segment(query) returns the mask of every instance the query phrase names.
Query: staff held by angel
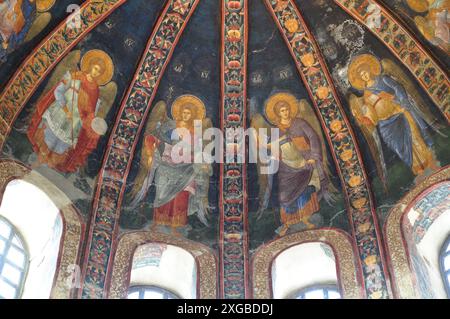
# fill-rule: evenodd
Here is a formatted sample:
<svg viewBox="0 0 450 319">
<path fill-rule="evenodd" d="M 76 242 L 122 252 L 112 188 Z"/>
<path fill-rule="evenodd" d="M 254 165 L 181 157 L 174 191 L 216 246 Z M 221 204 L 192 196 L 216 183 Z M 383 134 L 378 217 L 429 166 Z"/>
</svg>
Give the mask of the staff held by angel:
<svg viewBox="0 0 450 319">
<path fill-rule="evenodd" d="M 331 184 L 329 176 L 325 146 L 319 123 L 306 99 L 299 102 L 291 93 L 277 93 L 268 99 L 265 108 L 265 114 L 269 124 L 260 113 L 253 116 L 251 126 L 258 131 L 262 128 L 269 129 L 275 126 L 279 131 L 279 138 L 270 142 L 266 147 L 274 154 L 279 154 L 274 160 L 278 161 L 278 172 L 269 175 L 261 174 L 261 168 L 262 163 L 258 163 L 258 168 L 260 192 L 259 194 L 260 202 L 259 212 L 260 216 L 267 209 L 273 186 L 273 177 L 277 176 L 279 188 L 278 199 L 280 207 L 280 217 L 282 225 L 277 231 L 280 236 L 285 236 L 296 224 L 311 229 L 317 227 L 309 219 L 320 210 L 320 203 L 323 198 L 330 203 L 334 200 L 329 192 Z M 278 152 L 270 148 L 279 147 Z M 265 142 L 258 142 L 259 148 Z"/>
<path fill-rule="evenodd" d="M 155 197 L 152 205 L 153 209 L 153 221 L 152 228 L 163 230 L 168 229 L 177 236 L 189 230 L 188 216 L 195 214 L 204 225 L 208 226 L 207 218 L 210 208 L 208 202 L 209 182 L 212 171 L 210 164 L 200 163 L 195 163 L 193 148 L 182 148 L 182 151 L 191 150 L 190 154 L 177 154 L 185 159 L 189 156 L 190 160 L 179 161 L 174 155 L 174 148 L 182 141 L 193 145 L 197 143 L 192 139 L 201 138 L 194 134 L 194 122 L 201 122 L 204 130 L 211 127 L 211 120 L 206 117 L 206 109 L 204 103 L 197 97 L 190 95 L 183 95 L 176 99 L 171 108 L 172 119 L 168 117 L 166 103 L 162 101 L 156 104 L 149 118 L 145 131 L 138 173 L 129 196 L 128 208 L 135 209 L 141 206 L 147 198 L 150 187 L 155 185 Z"/>
<path fill-rule="evenodd" d="M 32 116 L 27 132 L 28 138 L 37 156 L 37 160 L 30 165 L 37 167 L 42 164 L 61 172 L 68 173 L 75 172 L 86 163 L 88 157 L 97 146 L 100 137 L 106 133 L 108 127 L 105 118 L 116 96 L 117 88 L 115 83 L 111 81 L 114 71 L 114 65 L 108 54 L 100 50 L 91 50 L 84 55 L 80 63 L 80 70 L 77 70 L 77 65 L 80 60 L 80 51 L 73 51 L 57 68 L 49 83 L 50 89 L 38 100 L 36 109 Z"/>
<path fill-rule="evenodd" d="M 377 165 L 377 171 L 386 189 L 386 166 L 381 141 L 403 161 L 411 170 L 414 175 L 419 176 L 423 174 L 428 170 L 435 170 L 438 166 L 432 148 L 433 142 L 430 136 L 431 131 L 439 132 L 439 127 L 436 119 L 427 109 L 422 99 L 413 84 L 402 70 L 390 60 L 386 59 L 381 62 L 374 56 L 369 54 L 364 54 L 355 58 L 350 64 L 348 71 L 348 78 L 351 85 L 362 93 L 361 98 L 353 94 L 350 97 L 350 105 L 351 111 L 366 140 Z"/>
</svg>

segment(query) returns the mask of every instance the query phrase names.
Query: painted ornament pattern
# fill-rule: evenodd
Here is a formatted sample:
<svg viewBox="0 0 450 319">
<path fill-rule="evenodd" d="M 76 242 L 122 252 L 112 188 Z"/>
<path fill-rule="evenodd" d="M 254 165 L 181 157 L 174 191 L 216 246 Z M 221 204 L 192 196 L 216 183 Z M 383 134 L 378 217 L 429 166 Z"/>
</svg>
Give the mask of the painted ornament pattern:
<svg viewBox="0 0 450 319">
<path fill-rule="evenodd" d="M 293 1 L 284 1 L 282 6 L 278 0 L 265 0 L 287 43 L 296 63 L 301 76 L 320 115 L 322 124 L 328 137 L 331 148 L 335 155 L 337 167 L 339 169 L 344 190 L 348 199 L 354 234 L 362 267 L 364 274 L 366 293 L 368 297 L 373 299 L 388 298 L 388 292 L 386 279 L 383 269 L 383 261 L 382 254 L 376 231 L 377 221 L 373 213 L 374 208 L 371 199 L 369 183 L 364 172 L 362 160 L 359 155 L 355 140 L 343 111 L 324 62 L 305 23 Z"/>
<path fill-rule="evenodd" d="M 67 18 L 64 23 L 51 33 L 50 37 L 43 41 L 18 69 L 19 70 L 7 85 L 0 96 L 0 148 L 2 147 L 5 140 L 10 131 L 14 121 L 29 99 L 46 76 L 73 47 L 88 33 L 99 23 L 109 16 L 113 11 L 127 1 L 125 0 L 91 0 L 85 2 L 81 7 L 78 13 L 80 16 L 79 20 L 75 16 L 76 12 Z"/>
<path fill-rule="evenodd" d="M 221 181 L 221 248 L 222 264 L 221 274 L 223 282 L 223 299 L 246 298 L 248 260 L 247 251 L 247 216 L 245 180 L 245 164 L 236 159 L 236 163 L 226 163 L 221 165 Z M 223 0 L 223 54 L 222 69 L 223 73 L 222 112 L 223 116 L 222 123 L 222 128 L 224 132 L 228 130 L 245 128 L 246 92 L 246 77 L 247 59 L 246 55 L 247 49 L 246 37 L 247 29 L 247 0 L 234 1 Z M 242 141 L 236 141 L 237 145 Z"/>
<path fill-rule="evenodd" d="M 404 28 L 380 5 L 376 1 L 370 0 L 333 0 L 344 10 L 374 33 L 403 63 L 411 72 L 425 91 L 435 103 L 450 123 L 450 82 L 445 71 L 441 69 L 431 56 L 424 50 L 416 39 Z"/>
<path fill-rule="evenodd" d="M 84 298 L 103 298 L 105 289 L 107 272 L 116 229 L 123 195 L 128 174 L 137 142 L 161 78 L 181 35 L 199 0 L 170 0 L 167 4 L 149 41 L 146 51 L 126 97 L 119 112 L 118 119 L 112 133 L 101 172 L 99 178 L 99 182 L 93 208 L 93 216 L 87 265 L 82 296 Z"/>
</svg>

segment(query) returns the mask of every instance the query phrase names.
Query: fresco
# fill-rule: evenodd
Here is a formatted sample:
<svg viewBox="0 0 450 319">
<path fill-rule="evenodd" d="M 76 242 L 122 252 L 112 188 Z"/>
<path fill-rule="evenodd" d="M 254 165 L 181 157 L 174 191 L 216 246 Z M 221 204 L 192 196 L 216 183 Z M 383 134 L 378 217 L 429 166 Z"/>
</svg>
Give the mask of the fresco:
<svg viewBox="0 0 450 319">
<path fill-rule="evenodd" d="M 118 9 L 104 22 L 99 25 L 62 60 L 35 93 L 20 115 L 3 150 L 4 155 L 19 160 L 54 182 L 72 200 L 83 215 L 88 217 L 97 175 L 100 168 L 107 136 L 110 132 L 116 110 L 120 102 L 118 98 L 127 88 L 126 79 L 130 77 L 145 45 L 145 38 L 151 31 L 151 26 L 155 22 L 162 0 L 144 8 L 137 4 L 129 3 Z M 133 26 L 128 24 L 130 15 L 134 17 L 135 23 L 140 23 L 141 27 L 138 32 Z M 120 63 L 125 57 L 133 63 Z"/>
<path fill-rule="evenodd" d="M 226 297 L 246 298 L 249 294 L 250 260 L 257 250 L 313 230 L 336 231 L 354 244 L 357 267 L 364 282 L 364 292 L 370 298 L 387 298 L 390 290 L 381 230 L 392 207 L 415 186 L 450 164 L 450 115 L 448 70 L 449 62 L 448 0 L 247 0 L 171 0 L 137 1 L 103 0 L 84 12 L 84 27 L 74 32 L 60 24 L 69 15 L 69 4 L 79 5 L 83 1 L 0 0 L 0 141 L 2 158 L 14 159 L 47 178 L 70 198 L 88 225 L 86 232 L 83 298 L 104 297 L 119 236 L 141 230 L 180 242 L 203 244 L 217 257 L 221 292 Z M 248 140 L 220 143 L 228 150 L 244 145 L 245 163 L 196 162 L 196 151 L 208 152 L 212 136 L 196 135 L 197 131 L 217 130 L 241 126 L 248 128 Z M 252 151 L 266 153 L 268 158 L 251 161 Z M 377 20 L 377 2 L 385 9 L 381 21 Z M 195 147 L 178 151 L 181 142 Z M 214 156 L 223 161 L 225 155 L 215 150 Z M 185 161 L 175 161 L 174 152 Z M 419 271 L 424 266 L 413 260 Z M 162 251 L 154 251 L 154 260 Z M 268 173 L 266 167 L 277 167 Z"/>
<path fill-rule="evenodd" d="M 194 140 L 192 145 L 191 163 L 174 163 L 171 154 L 178 140 L 171 140 L 173 133 L 182 138 L 184 129 L 193 138 L 204 139 L 202 135 L 197 137 L 194 133 L 194 121 L 200 122 L 202 133 L 211 127 L 219 127 L 219 113 L 220 71 L 217 67 L 220 53 L 218 49 L 220 40 L 219 27 L 220 5 L 214 2 L 202 2 L 194 13 L 178 45 L 162 79 L 139 143 L 127 182 L 120 224 L 123 229 L 148 229 L 196 240 L 214 247 L 217 245 L 218 211 L 218 163 L 194 163 Z M 204 148 L 208 141 L 203 140 Z M 209 28 L 203 28 L 204 23 Z"/>
<path fill-rule="evenodd" d="M 4 62 L 8 53 L 13 51 L 22 43 L 30 40 L 44 29 L 53 16 L 49 12 L 55 3 L 55 0 L 8 0 L 2 2 L 0 5 L 0 12 L 1 21 L 0 28 L 1 44 L 0 59 Z"/>
<path fill-rule="evenodd" d="M 27 130 L 28 138 L 37 156 L 36 162 L 29 163 L 31 167 L 37 167 L 43 164 L 62 173 L 73 173 L 86 164 L 87 158 L 97 146 L 99 138 L 107 133 L 108 125 L 104 119 L 108 113 L 116 97 L 117 85 L 111 80 L 114 74 L 114 67 L 111 57 L 102 50 L 90 50 L 80 59 L 80 51 L 73 51 L 55 71 L 48 84 L 51 88 L 47 93 L 39 99 Z M 64 76 L 58 75 L 65 71 Z M 80 65 L 80 70 L 77 70 L 77 65 Z"/>
<path fill-rule="evenodd" d="M 10 0 L 0 3 L 0 76 L 6 76 L 17 68 L 22 59 L 62 21 L 68 13 L 74 12 L 79 6 L 82 1 L 76 0 L 58 0 L 57 2 L 54 0 Z M 1 82 L 0 89 L 7 83 Z"/>
<path fill-rule="evenodd" d="M 383 3 L 402 18 L 412 28 L 418 31 L 419 34 L 439 52 L 442 57 L 448 60 L 448 56 L 450 48 L 450 39 L 449 18 L 450 2 L 447 0 L 396 0 L 392 1 L 383 1 Z"/>
<path fill-rule="evenodd" d="M 281 149 L 279 169 L 274 175 L 260 174 L 261 163 L 249 165 L 249 216 L 250 246 L 253 250 L 266 241 L 298 231 L 323 227 L 336 227 L 348 231 L 348 219 L 345 211 L 344 200 L 340 194 L 340 182 L 320 124 L 311 105 L 309 97 L 291 57 L 273 21 L 262 2 L 250 2 L 249 67 L 249 95 L 250 105 L 249 126 L 256 129 L 266 128 L 268 133 L 270 128 L 278 128 Z"/>
<path fill-rule="evenodd" d="M 390 208 L 412 187 L 437 170 L 449 164 L 450 159 L 447 150 L 449 129 L 443 116 L 430 100 L 408 71 L 401 64 L 396 56 L 385 48 L 363 25 L 352 19 L 332 1 L 319 1 L 313 2 L 297 1 L 300 8 L 314 13 L 305 17 L 318 42 L 342 99 L 346 104 L 346 111 L 353 124 L 371 181 L 380 219 L 383 223 Z"/>
</svg>

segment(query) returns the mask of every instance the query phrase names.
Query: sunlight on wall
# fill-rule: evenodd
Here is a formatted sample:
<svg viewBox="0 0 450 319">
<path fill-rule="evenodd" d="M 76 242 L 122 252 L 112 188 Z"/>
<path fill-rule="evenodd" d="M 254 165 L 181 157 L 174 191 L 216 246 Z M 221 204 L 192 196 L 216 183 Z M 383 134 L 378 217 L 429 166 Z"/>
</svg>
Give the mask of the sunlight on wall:
<svg viewBox="0 0 450 319">
<path fill-rule="evenodd" d="M 4 193 L 0 208 L 0 215 L 9 220 L 17 229 L 23 237 L 29 254 L 30 260 L 29 268 L 26 277 L 23 291 L 22 298 L 49 298 L 51 292 L 57 261 L 63 226 L 63 222 L 58 209 L 46 194 L 35 186 L 22 180 L 13 180 L 7 186 Z"/>
<path fill-rule="evenodd" d="M 197 269 L 194 257 L 189 253 L 183 249 L 171 245 L 151 243 L 137 247 L 134 255 L 131 275 L 130 280 L 130 287 L 137 286 L 157 286 L 168 290 L 184 299 L 196 299 Z"/>
<path fill-rule="evenodd" d="M 281 253 L 274 261 L 272 267 L 272 277 L 273 295 L 275 299 L 287 298 L 295 292 L 312 286 L 329 285 L 336 286 L 338 282 L 336 268 L 336 264 L 331 247 L 325 244 L 324 243 L 307 243 L 295 246 L 288 249 Z"/>
<path fill-rule="evenodd" d="M 440 260 L 440 254 L 442 246 L 450 234 L 450 208 L 449 208 L 438 217 L 428 229 L 423 238 L 417 246 L 417 251 L 419 256 L 422 260 L 428 274 L 429 286 L 433 293 L 435 298 L 447 298 L 447 296 L 439 264 Z M 414 214 L 413 210 L 407 215 Z"/>
</svg>

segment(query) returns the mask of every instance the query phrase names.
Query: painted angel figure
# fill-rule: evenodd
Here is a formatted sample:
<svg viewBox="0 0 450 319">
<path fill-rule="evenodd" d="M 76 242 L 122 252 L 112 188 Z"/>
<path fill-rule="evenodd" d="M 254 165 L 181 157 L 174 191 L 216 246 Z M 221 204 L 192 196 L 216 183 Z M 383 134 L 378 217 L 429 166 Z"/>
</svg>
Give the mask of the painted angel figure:
<svg viewBox="0 0 450 319">
<path fill-rule="evenodd" d="M 265 109 L 266 118 L 272 125 L 268 124 L 260 113 L 253 116 L 251 126 L 258 131 L 262 128 L 270 129 L 273 125 L 280 130 L 278 142 L 279 148 L 279 168 L 276 174 L 267 175 L 261 174 L 260 167 L 261 163 L 258 163 L 258 169 L 260 189 L 260 202 L 259 215 L 268 207 L 268 202 L 272 188 L 274 175 L 277 175 L 279 190 L 278 198 L 280 206 L 280 214 L 282 226 L 277 232 L 283 237 L 292 226 L 302 223 L 309 229 L 317 227 L 309 221 L 311 216 L 319 211 L 321 198 L 331 202 L 334 200 L 329 192 L 330 184 L 326 161 L 325 145 L 323 138 L 320 134 L 320 125 L 315 117 L 314 113 L 306 100 L 298 101 L 295 96 L 288 93 L 277 93 L 268 99 Z M 276 145 L 275 140 L 268 144 L 268 149 Z"/>
<path fill-rule="evenodd" d="M 446 52 L 450 52 L 450 29 L 449 25 L 450 21 L 450 1 L 446 0 L 407 0 L 406 2 L 411 9 L 420 14 L 427 13 L 426 16 L 419 15 L 414 18 L 414 21 L 417 27 L 424 37 L 433 44 L 439 47 Z"/>
<path fill-rule="evenodd" d="M 6 55 L 17 47 L 20 43 L 29 41 L 47 26 L 51 19 L 51 14 L 47 11 L 51 9 L 55 3 L 55 0 L 0 0 L 0 59 L 5 59 Z"/>
<path fill-rule="evenodd" d="M 351 94 L 350 99 L 351 111 L 364 135 L 377 165 L 377 170 L 382 182 L 386 188 L 386 166 L 382 150 L 381 141 L 385 143 L 411 170 L 415 176 L 421 175 L 428 169 L 436 170 L 437 164 L 432 149 L 433 142 L 429 134 L 431 129 L 439 133 L 437 119 L 426 110 L 420 96 L 414 87 L 413 83 L 408 80 L 406 74 L 391 61 L 386 59 L 381 62 L 374 56 L 369 54 L 364 54 L 355 58 L 349 66 L 348 75 L 349 81 L 353 87 L 363 92 L 361 97 Z"/>
<path fill-rule="evenodd" d="M 1 44 L 2 48 L 6 50 L 9 46 L 11 39 L 15 36 L 19 35 L 26 24 L 26 18 L 22 7 L 24 0 L 0 0 L 0 35 L 2 39 L 2 43 Z M 35 1 L 31 1 L 32 4 Z"/>
<path fill-rule="evenodd" d="M 174 158 L 174 147 L 182 140 L 195 145 L 194 139 L 199 139 L 203 137 L 194 135 L 194 121 L 201 121 L 204 129 L 211 127 L 211 121 L 206 116 L 206 109 L 204 103 L 197 97 L 190 95 L 184 95 L 177 98 L 171 107 L 172 119 L 167 117 L 166 104 L 162 101 L 156 104 L 149 118 L 142 147 L 139 171 L 130 194 L 130 201 L 129 208 L 136 209 L 145 199 L 150 187 L 155 184 L 155 198 L 153 204 L 153 227 L 162 226 L 170 228 L 173 234 L 180 235 L 180 231 L 186 230 L 188 225 L 188 216 L 196 214 L 201 222 L 208 227 L 207 217 L 209 210 L 208 200 L 209 182 L 212 170 L 210 165 L 202 163 L 195 163 L 193 151 L 188 154 L 189 161 L 180 161 Z M 182 156 L 186 159 L 186 153 Z"/>
<path fill-rule="evenodd" d="M 114 65 L 108 54 L 100 50 L 91 50 L 84 55 L 80 63 L 80 70 L 76 70 L 76 66 L 81 57 L 80 51 L 74 51 L 59 65 L 49 83 L 50 89 L 39 100 L 27 131 L 28 138 L 37 156 L 37 162 L 33 163 L 33 167 L 43 164 L 64 173 L 74 172 L 84 165 L 88 157 L 97 146 L 100 137 L 106 133 L 108 126 L 104 120 L 116 96 L 117 88 L 115 83 L 111 81 L 114 71 Z"/>
</svg>

